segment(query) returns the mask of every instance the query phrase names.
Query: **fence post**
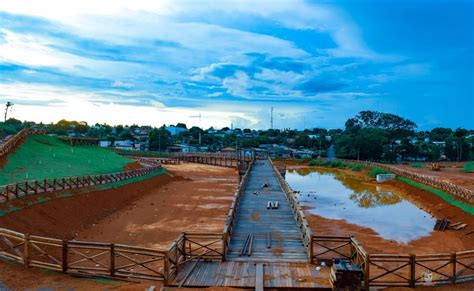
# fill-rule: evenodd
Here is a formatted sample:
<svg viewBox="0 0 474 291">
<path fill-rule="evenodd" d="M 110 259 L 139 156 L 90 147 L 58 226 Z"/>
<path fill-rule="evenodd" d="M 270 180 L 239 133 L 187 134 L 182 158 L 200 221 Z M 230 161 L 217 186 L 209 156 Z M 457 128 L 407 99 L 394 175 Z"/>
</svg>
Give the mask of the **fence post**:
<svg viewBox="0 0 474 291">
<path fill-rule="evenodd" d="M 68 245 L 66 240 L 63 240 L 62 243 L 62 272 L 65 273 L 67 272 L 68 268 Z"/>
<path fill-rule="evenodd" d="M 311 235 L 310 240 L 309 251 L 310 259 L 310 263 L 313 264 L 314 264 L 313 251 L 313 243 L 314 237 L 315 236 Z"/>
<path fill-rule="evenodd" d="M 416 277 L 416 256 L 414 255 L 410 255 L 410 283 L 409 283 L 411 287 L 415 287 Z"/>
<path fill-rule="evenodd" d="M 30 258 L 29 253 L 29 234 L 25 234 L 24 236 L 23 255 L 24 267 L 27 268 L 28 268 Z"/>
<path fill-rule="evenodd" d="M 115 274 L 115 247 L 114 243 L 111 243 L 110 248 L 110 276 L 114 276 Z"/>
<path fill-rule="evenodd" d="M 452 282 L 453 284 L 456 283 L 457 271 L 457 255 L 454 251 L 454 253 L 452 253 L 452 259 L 451 257 L 452 265 Z"/>
<path fill-rule="evenodd" d="M 365 265 L 365 271 L 364 278 L 365 284 L 364 289 L 367 291 L 369 290 L 370 284 L 370 255 L 371 254 L 367 253 Z"/>
</svg>

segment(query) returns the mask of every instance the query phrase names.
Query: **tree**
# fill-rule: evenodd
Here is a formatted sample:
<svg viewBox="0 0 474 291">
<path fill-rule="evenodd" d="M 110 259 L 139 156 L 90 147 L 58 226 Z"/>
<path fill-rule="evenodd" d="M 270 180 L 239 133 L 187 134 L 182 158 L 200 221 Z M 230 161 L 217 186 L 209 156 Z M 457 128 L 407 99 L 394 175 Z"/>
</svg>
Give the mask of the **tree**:
<svg viewBox="0 0 474 291">
<path fill-rule="evenodd" d="M 373 128 L 382 129 L 388 132 L 390 139 L 396 139 L 406 137 L 412 134 L 417 126 L 413 121 L 403 118 L 397 115 L 392 114 L 373 111 L 361 111 L 358 115 L 346 121 L 345 125 L 347 130 L 353 130 L 357 131 L 358 129 L 367 128 Z"/>
<path fill-rule="evenodd" d="M 187 129 L 187 125 L 183 123 L 177 123 L 176 127 Z"/>
<path fill-rule="evenodd" d="M 171 142 L 171 133 L 163 127 L 162 127 L 158 129 L 155 128 L 150 131 L 149 136 L 149 148 L 152 150 L 156 150 L 161 151 L 167 148 Z"/>
<path fill-rule="evenodd" d="M 452 134 L 452 132 L 451 128 L 435 128 L 431 130 L 430 135 L 430 139 L 433 141 L 444 141 L 449 138 Z"/>
</svg>

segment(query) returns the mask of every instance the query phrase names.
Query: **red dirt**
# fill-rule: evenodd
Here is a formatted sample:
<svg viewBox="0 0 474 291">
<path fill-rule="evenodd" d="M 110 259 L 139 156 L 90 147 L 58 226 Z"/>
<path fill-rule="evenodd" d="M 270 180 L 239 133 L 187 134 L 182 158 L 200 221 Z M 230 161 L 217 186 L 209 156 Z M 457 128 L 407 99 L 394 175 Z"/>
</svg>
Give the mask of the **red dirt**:
<svg viewBox="0 0 474 291">
<path fill-rule="evenodd" d="M 139 246 L 161 248 L 165 247 L 176 238 L 181 231 L 205 231 L 214 232 L 223 230 L 225 218 L 231 203 L 232 197 L 238 183 L 237 172 L 233 169 L 194 164 L 168 165 L 169 173 L 140 182 L 129 184 L 119 188 L 100 191 L 94 191 L 35 205 L 0 218 L 0 226 L 22 232 L 50 237 L 105 242 L 112 242 Z M 0 267 L 0 281 L 14 289 L 49 287 L 89 289 L 122 288 L 133 290 L 142 290 L 151 285 L 160 286 L 157 281 L 150 284 L 135 284 L 125 283 L 112 286 L 87 280 L 78 280 L 63 274 L 46 275 L 38 270 L 27 270 L 17 271 L 20 267 L 1 262 Z"/>
<path fill-rule="evenodd" d="M 407 165 L 397 165 L 397 167 L 403 169 L 425 175 L 433 176 L 438 178 L 443 181 L 447 182 L 451 182 L 472 190 L 474 190 L 474 173 L 468 173 L 462 172 L 460 168 L 443 168 L 439 171 L 432 171 L 427 168 L 415 168 L 411 166 Z"/>
<path fill-rule="evenodd" d="M 136 170 L 139 169 L 143 168 L 143 167 L 140 163 L 136 162 L 132 162 L 124 166 L 124 171 Z"/>
</svg>

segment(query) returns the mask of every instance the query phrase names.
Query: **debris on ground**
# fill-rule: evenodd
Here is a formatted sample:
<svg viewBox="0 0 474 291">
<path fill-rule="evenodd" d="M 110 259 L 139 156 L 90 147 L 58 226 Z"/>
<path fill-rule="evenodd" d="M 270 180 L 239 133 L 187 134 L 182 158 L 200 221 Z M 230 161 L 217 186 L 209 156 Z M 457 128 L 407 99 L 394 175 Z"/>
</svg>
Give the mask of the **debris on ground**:
<svg viewBox="0 0 474 291">
<path fill-rule="evenodd" d="M 466 223 L 460 222 L 455 223 L 451 223 L 449 219 L 445 218 L 441 219 L 438 219 L 434 227 L 434 230 L 443 231 L 447 230 L 445 229 L 459 230 L 463 229 L 468 226 L 467 225 Z"/>
</svg>

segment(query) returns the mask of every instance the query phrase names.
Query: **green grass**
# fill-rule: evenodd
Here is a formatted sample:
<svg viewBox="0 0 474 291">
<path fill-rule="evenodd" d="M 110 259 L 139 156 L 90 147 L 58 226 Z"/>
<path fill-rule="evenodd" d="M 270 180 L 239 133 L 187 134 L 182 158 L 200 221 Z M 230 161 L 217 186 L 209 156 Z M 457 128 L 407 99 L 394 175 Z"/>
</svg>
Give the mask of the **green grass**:
<svg viewBox="0 0 474 291">
<path fill-rule="evenodd" d="M 73 147 L 65 143 L 54 137 L 39 135 L 35 135 L 28 138 L 13 154 L 9 155 L 6 163 L 4 167 L 0 169 L 0 185 L 27 180 L 75 176 L 110 173 L 123 171 L 125 165 L 133 161 L 106 149 L 89 146 L 77 146 Z"/>
<path fill-rule="evenodd" d="M 434 194 L 440 197 L 447 202 L 455 206 L 472 215 L 474 215 L 474 206 L 471 205 L 462 201 L 456 199 L 452 196 L 439 189 L 433 188 L 429 186 L 411 180 L 407 178 L 401 177 L 397 177 L 397 179 L 403 182 L 413 186 L 429 192 Z"/>
<path fill-rule="evenodd" d="M 418 163 L 413 163 L 415 164 L 411 164 L 411 167 L 416 168 L 424 168 L 426 167 L 422 164 Z"/>
<path fill-rule="evenodd" d="M 370 166 L 370 170 L 371 170 L 369 174 L 370 177 L 374 178 L 379 174 L 388 174 L 389 172 L 385 170 L 379 168 L 371 167 Z"/>
<path fill-rule="evenodd" d="M 467 162 L 464 167 L 461 171 L 467 173 L 474 173 L 474 162 L 470 161 L 472 162 Z"/>
<path fill-rule="evenodd" d="M 361 171 L 363 167 L 360 165 L 353 165 L 349 168 L 353 171 Z"/>
</svg>

